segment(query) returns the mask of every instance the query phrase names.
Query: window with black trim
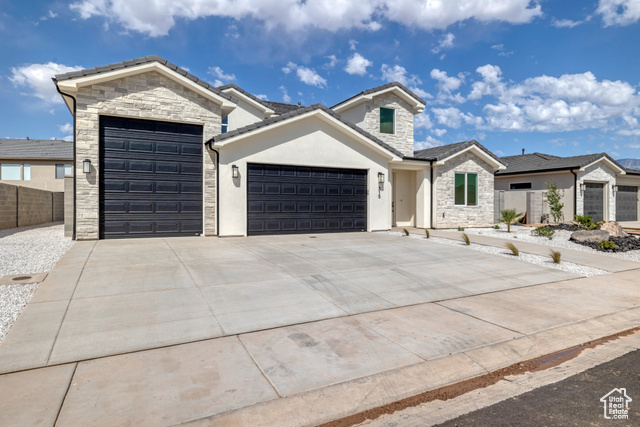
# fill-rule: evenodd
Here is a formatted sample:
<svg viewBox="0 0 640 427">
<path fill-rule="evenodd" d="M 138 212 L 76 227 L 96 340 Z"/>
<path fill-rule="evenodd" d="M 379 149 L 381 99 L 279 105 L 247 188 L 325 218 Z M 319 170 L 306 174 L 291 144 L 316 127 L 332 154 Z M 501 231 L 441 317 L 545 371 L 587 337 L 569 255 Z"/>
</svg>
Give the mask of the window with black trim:
<svg viewBox="0 0 640 427">
<path fill-rule="evenodd" d="M 393 109 L 381 107 L 380 110 L 380 133 L 391 134 L 395 134 L 395 110 Z"/>
<path fill-rule="evenodd" d="M 478 177 L 477 173 L 455 173 L 455 179 L 454 183 L 455 187 L 454 192 L 454 203 L 458 206 L 478 206 Z"/>
<path fill-rule="evenodd" d="M 526 183 L 510 183 L 510 190 L 530 189 L 532 188 L 532 183 L 530 182 Z"/>
</svg>

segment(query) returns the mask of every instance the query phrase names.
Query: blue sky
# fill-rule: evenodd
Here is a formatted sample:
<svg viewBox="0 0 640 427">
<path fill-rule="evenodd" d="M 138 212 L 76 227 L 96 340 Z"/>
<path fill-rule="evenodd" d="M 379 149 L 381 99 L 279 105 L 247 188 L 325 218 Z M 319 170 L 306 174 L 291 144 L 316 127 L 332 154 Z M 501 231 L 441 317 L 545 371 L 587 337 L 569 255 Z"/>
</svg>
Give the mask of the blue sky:
<svg viewBox="0 0 640 427">
<path fill-rule="evenodd" d="M 331 1 L 327 0 L 134 0 L 15 1 L 0 0 L 0 137 L 69 138 L 71 117 L 49 80 L 53 74 L 157 54 L 213 84 L 234 83 L 255 94 L 274 101 L 331 106 L 363 90 L 397 79 L 427 100 L 426 112 L 415 118 L 417 148 L 422 148 L 475 138 L 501 156 L 537 151 L 561 155 L 574 155 L 605 151 L 617 158 L 640 158 L 640 47 L 640 0 L 392 0 Z"/>
</svg>

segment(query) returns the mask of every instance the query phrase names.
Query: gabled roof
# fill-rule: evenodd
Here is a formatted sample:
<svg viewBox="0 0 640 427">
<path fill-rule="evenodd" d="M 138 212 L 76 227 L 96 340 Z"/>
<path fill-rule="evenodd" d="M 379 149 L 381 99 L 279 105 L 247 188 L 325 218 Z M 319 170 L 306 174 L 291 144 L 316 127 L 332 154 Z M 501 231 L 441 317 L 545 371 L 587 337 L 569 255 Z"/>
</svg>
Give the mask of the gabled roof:
<svg viewBox="0 0 640 427">
<path fill-rule="evenodd" d="M 432 161 L 438 163 L 447 161 L 448 159 L 471 149 L 475 149 L 477 153 L 481 153 L 490 163 L 494 163 L 497 169 L 504 169 L 505 165 L 498 157 L 480 143 L 474 140 L 470 140 L 457 143 L 429 148 L 417 151 L 414 154 L 414 158 Z"/>
<path fill-rule="evenodd" d="M 269 101 L 265 101 L 266 104 L 270 106 L 274 111 L 275 109 L 276 114 L 280 115 L 300 108 L 304 106 L 299 105 L 282 103 L 278 102 Z"/>
<path fill-rule="evenodd" d="M 230 83 L 217 88 L 224 93 L 231 91 L 235 91 L 237 95 L 235 96 L 244 96 L 247 101 L 253 104 L 259 109 L 263 111 L 267 117 L 271 116 L 276 111 L 264 101 L 234 84 Z"/>
<path fill-rule="evenodd" d="M 499 158 L 507 165 L 507 169 L 499 172 L 495 175 L 523 174 L 528 173 L 580 169 L 586 167 L 598 161 L 603 160 L 611 164 L 612 168 L 618 170 L 618 173 L 624 173 L 624 168 L 620 165 L 606 153 L 601 153 L 567 157 L 561 157 L 540 153 L 533 153 L 524 155 L 508 156 Z"/>
<path fill-rule="evenodd" d="M 352 123 L 344 119 L 332 110 L 321 104 L 315 104 L 310 106 L 297 108 L 281 115 L 272 117 L 263 121 L 251 124 L 247 126 L 230 131 L 213 137 L 206 143 L 219 143 L 246 134 L 255 132 L 266 127 L 275 125 L 299 117 L 315 112 L 321 111 L 343 125 L 349 128 L 396 156 L 402 158 L 404 155 L 394 148 Z"/>
<path fill-rule="evenodd" d="M 222 105 L 223 109 L 230 111 L 237 102 L 234 98 L 172 63 L 157 55 L 152 55 L 134 59 L 87 69 L 56 75 L 53 80 L 64 92 L 72 92 L 84 85 L 93 84 L 114 78 L 119 78 L 140 72 L 154 69 L 161 72 L 167 76 L 181 82 L 193 90 L 202 94 L 217 103 Z M 65 100 L 70 108 L 69 103 Z"/>
<path fill-rule="evenodd" d="M 341 111 L 355 104 L 372 99 L 374 95 L 377 95 L 384 92 L 394 92 L 411 104 L 414 109 L 414 115 L 422 111 L 426 105 L 425 101 L 399 82 L 392 82 L 380 86 L 363 91 L 331 107 L 331 109 L 339 113 Z"/>
<path fill-rule="evenodd" d="M 69 160 L 73 160 L 73 143 L 62 140 L 44 140 L 22 139 L 0 139 L 0 159 L 48 159 Z"/>
</svg>

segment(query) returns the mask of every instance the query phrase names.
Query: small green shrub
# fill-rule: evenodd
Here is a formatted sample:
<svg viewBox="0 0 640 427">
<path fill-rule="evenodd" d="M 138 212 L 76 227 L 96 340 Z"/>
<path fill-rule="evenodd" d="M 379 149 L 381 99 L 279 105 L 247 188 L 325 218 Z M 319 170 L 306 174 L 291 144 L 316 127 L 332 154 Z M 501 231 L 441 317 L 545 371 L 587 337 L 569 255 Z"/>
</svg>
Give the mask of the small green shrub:
<svg viewBox="0 0 640 427">
<path fill-rule="evenodd" d="M 428 238 L 426 239 L 430 238 L 430 233 L 428 229 L 425 229 L 426 238 Z"/>
<path fill-rule="evenodd" d="M 462 227 L 458 226 L 457 229 L 459 231 L 464 231 L 465 230 L 464 227 Z"/>
<path fill-rule="evenodd" d="M 599 243 L 599 247 L 603 250 L 614 250 L 618 249 L 618 248 L 613 241 L 608 240 L 604 240 Z"/>
<path fill-rule="evenodd" d="M 493 228 L 497 230 L 502 228 L 500 226 L 496 224 Z"/>
<path fill-rule="evenodd" d="M 574 218 L 574 222 L 581 228 L 588 230 L 593 230 L 597 228 L 604 223 L 604 221 L 594 222 L 593 221 L 591 216 L 589 215 L 583 216 L 579 215 L 575 215 Z"/>
<path fill-rule="evenodd" d="M 533 236 L 546 237 L 550 240 L 552 240 L 552 239 L 555 234 L 555 230 L 549 228 L 543 227 L 538 227 L 531 231 L 531 235 Z"/>
<path fill-rule="evenodd" d="M 555 223 L 559 223 L 564 221 L 564 217 L 563 212 L 564 204 L 560 202 L 564 196 L 564 190 L 560 190 L 554 180 L 549 181 L 551 182 L 546 182 L 547 191 L 545 197 L 550 209 L 551 215 L 553 218 Z"/>
<path fill-rule="evenodd" d="M 505 247 L 510 250 L 513 255 L 517 257 L 518 255 L 519 257 L 519 251 L 516 246 L 512 243 L 511 244 L 510 242 L 505 244 Z"/>
<path fill-rule="evenodd" d="M 403 232 L 405 236 L 409 236 L 409 231 L 405 228 L 403 228 Z"/>
<path fill-rule="evenodd" d="M 549 252 L 551 253 L 551 257 L 552 259 L 555 264 L 560 264 L 561 262 L 561 252 L 552 250 Z"/>
<path fill-rule="evenodd" d="M 463 233 L 462 236 L 463 240 L 465 244 L 465 245 L 469 246 L 471 244 L 469 236 L 465 233 Z"/>
<path fill-rule="evenodd" d="M 513 223 L 519 218 L 523 216 L 523 213 L 517 213 L 515 209 L 508 209 L 506 210 L 500 211 L 502 223 L 503 221 L 507 226 L 507 230 L 510 234 L 510 228 Z"/>
</svg>

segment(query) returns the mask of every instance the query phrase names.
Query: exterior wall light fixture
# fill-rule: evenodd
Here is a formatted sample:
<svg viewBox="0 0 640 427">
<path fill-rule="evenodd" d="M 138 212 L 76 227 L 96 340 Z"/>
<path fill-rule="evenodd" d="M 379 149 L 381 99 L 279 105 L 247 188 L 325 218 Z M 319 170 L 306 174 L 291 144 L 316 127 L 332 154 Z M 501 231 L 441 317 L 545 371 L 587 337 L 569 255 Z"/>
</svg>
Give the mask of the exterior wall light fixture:
<svg viewBox="0 0 640 427">
<path fill-rule="evenodd" d="M 239 170 L 238 166 L 234 165 L 232 165 L 232 177 L 233 179 L 237 179 L 239 176 Z"/>
<path fill-rule="evenodd" d="M 379 193 L 378 197 L 381 198 L 381 191 L 385 190 L 384 189 L 384 185 L 385 177 L 384 173 L 378 173 L 378 185 Z"/>
<path fill-rule="evenodd" d="M 91 160 L 89 159 L 84 159 L 83 162 L 83 173 L 88 174 L 91 172 Z"/>
</svg>

